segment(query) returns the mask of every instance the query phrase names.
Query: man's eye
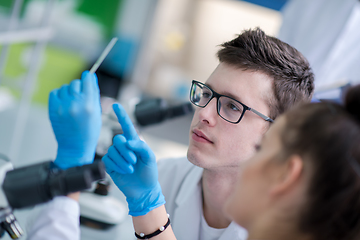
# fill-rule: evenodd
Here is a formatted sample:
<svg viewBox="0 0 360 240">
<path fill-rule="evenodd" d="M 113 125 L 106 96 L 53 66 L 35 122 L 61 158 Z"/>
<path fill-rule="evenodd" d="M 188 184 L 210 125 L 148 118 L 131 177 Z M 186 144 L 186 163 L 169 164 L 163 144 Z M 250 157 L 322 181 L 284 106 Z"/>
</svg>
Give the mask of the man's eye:
<svg viewBox="0 0 360 240">
<path fill-rule="evenodd" d="M 210 98 L 211 97 L 211 93 L 203 93 L 202 96 L 204 98 Z"/>
<path fill-rule="evenodd" d="M 231 103 L 228 103 L 228 108 L 233 111 L 240 111 L 240 109 L 235 105 Z"/>
</svg>

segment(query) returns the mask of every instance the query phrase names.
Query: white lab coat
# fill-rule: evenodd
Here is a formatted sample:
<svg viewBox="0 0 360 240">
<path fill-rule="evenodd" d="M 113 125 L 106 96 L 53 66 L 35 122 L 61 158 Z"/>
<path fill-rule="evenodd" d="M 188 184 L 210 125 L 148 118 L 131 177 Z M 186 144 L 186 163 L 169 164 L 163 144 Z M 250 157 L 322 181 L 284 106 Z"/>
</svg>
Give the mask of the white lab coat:
<svg viewBox="0 0 360 240">
<path fill-rule="evenodd" d="M 38 213 L 36 218 L 28 221 L 33 224 L 28 227 L 27 236 L 27 240 L 80 240 L 80 223 L 79 221 L 80 211 L 78 202 L 70 198 L 66 197 L 57 197 L 51 201 L 42 205 L 42 206 L 38 208 L 39 213 Z"/>
<path fill-rule="evenodd" d="M 200 225 L 202 213 L 202 194 L 201 185 L 202 169 L 192 164 L 185 158 L 178 159 L 172 159 L 162 160 L 158 162 L 159 176 L 159 180 L 166 202 L 166 209 L 170 216 L 174 233 L 178 240 L 198 240 L 200 235 Z M 222 234 L 218 240 L 247 240 L 247 231 L 235 223 L 233 221 Z"/>
<path fill-rule="evenodd" d="M 290 0 L 285 6 L 283 10 L 283 23 L 278 38 L 299 50 L 308 59 L 315 74 L 315 79 L 316 91 L 348 81 L 357 83 L 360 82 L 360 1 L 356 0 Z"/>
</svg>

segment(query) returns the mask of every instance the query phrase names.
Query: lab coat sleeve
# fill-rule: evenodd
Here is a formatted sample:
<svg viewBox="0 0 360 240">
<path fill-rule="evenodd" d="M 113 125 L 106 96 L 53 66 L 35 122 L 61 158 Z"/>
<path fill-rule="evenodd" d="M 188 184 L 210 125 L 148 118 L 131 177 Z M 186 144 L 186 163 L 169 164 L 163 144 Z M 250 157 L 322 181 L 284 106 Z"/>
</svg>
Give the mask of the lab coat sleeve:
<svg viewBox="0 0 360 240">
<path fill-rule="evenodd" d="M 29 226 L 27 233 L 27 240 L 47 240 L 49 239 L 54 240 L 80 240 L 80 227 L 79 220 L 80 212 L 79 203 L 72 199 L 67 197 L 56 197 L 51 201 L 43 205 L 35 218 L 32 222 L 31 226 Z"/>
</svg>

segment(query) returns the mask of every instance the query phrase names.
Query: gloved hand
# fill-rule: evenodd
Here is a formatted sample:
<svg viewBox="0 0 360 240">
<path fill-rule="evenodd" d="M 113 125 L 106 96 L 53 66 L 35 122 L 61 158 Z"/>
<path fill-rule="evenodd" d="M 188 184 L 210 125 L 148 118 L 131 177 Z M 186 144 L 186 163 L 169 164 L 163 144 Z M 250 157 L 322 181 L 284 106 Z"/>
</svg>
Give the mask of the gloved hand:
<svg viewBox="0 0 360 240">
<path fill-rule="evenodd" d="M 49 96 L 49 116 L 58 145 L 57 156 L 54 162 L 58 166 L 63 169 L 92 163 L 94 158 L 96 148 L 102 124 L 101 117 L 100 92 L 98 86 L 96 74 L 91 74 L 86 70 L 82 75 L 81 80 L 74 80 L 68 85 L 63 85 L 60 89 L 56 89 L 51 92 Z"/>
<path fill-rule="evenodd" d="M 123 135 L 118 135 L 114 137 L 112 146 L 108 149 L 108 153 L 102 158 L 106 168 L 106 170 L 118 187 L 124 194 L 128 203 L 129 211 L 129 215 L 135 216 L 139 216 L 147 214 L 150 211 L 166 203 L 158 180 L 158 173 L 155 155 L 145 142 L 140 139 L 129 117 L 126 113 L 123 107 L 119 104 L 114 104 L 113 109 L 123 130 Z"/>
</svg>

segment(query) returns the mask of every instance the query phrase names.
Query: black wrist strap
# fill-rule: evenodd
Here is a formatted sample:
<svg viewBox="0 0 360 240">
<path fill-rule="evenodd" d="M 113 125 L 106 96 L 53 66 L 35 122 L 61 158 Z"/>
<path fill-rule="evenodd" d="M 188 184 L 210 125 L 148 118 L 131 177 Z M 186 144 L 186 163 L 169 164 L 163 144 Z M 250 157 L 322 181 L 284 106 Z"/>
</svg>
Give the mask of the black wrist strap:
<svg viewBox="0 0 360 240">
<path fill-rule="evenodd" d="M 160 227 L 159 229 L 154 232 L 150 234 L 146 235 L 143 233 L 137 234 L 135 231 L 135 236 L 139 239 L 149 239 L 160 234 L 161 233 L 170 225 L 170 218 L 168 218 L 168 220 L 166 224 L 165 225 Z"/>
</svg>

